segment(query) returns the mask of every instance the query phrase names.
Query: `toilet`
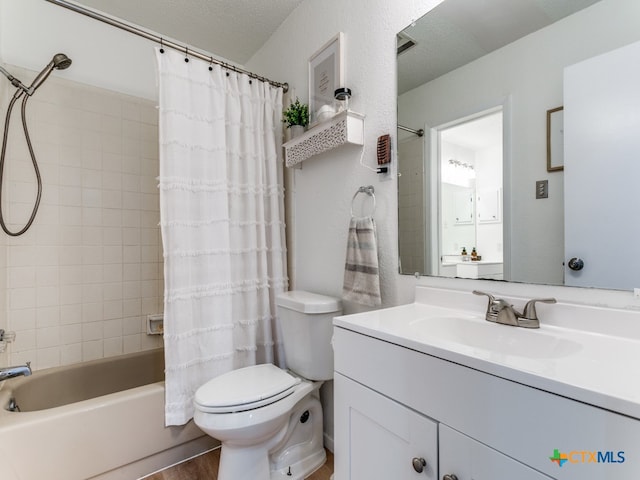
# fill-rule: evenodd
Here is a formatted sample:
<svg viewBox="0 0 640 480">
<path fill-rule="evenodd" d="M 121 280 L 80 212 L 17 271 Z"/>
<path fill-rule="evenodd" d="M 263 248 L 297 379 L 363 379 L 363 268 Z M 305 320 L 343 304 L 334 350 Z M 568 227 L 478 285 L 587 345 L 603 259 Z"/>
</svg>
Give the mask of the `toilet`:
<svg viewBox="0 0 640 480">
<path fill-rule="evenodd" d="M 319 390 L 323 382 L 333 378 L 332 319 L 342 311 L 339 299 L 303 291 L 289 291 L 278 296 L 276 302 L 288 370 L 281 369 L 271 364 L 256 365 L 235 370 L 219 376 L 202 385 L 196 392 L 194 421 L 199 428 L 222 443 L 218 480 L 301 480 L 324 464 L 326 455 L 323 445 L 323 417 L 319 396 Z"/>
</svg>

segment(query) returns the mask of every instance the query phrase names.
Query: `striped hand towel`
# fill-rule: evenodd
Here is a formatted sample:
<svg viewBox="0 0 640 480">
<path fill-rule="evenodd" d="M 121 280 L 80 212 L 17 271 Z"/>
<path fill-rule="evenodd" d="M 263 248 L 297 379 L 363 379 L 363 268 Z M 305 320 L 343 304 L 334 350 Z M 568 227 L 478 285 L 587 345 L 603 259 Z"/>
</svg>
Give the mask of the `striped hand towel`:
<svg viewBox="0 0 640 480">
<path fill-rule="evenodd" d="M 343 287 L 343 299 L 369 306 L 381 306 L 381 300 L 376 233 L 375 224 L 372 217 L 356 218 L 352 217 L 349 226 L 348 240 Z"/>
</svg>

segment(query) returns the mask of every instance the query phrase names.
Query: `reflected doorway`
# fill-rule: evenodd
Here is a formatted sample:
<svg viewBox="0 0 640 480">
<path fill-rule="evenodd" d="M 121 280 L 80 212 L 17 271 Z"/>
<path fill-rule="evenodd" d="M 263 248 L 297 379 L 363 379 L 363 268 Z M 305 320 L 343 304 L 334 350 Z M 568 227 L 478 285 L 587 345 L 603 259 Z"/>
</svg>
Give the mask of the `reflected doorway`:
<svg viewBox="0 0 640 480">
<path fill-rule="evenodd" d="M 437 224 L 432 223 L 432 242 L 438 245 L 437 252 L 433 248 L 432 269 L 437 266 L 437 275 L 447 277 L 503 279 L 503 168 L 503 113 L 501 108 L 462 119 L 434 129 L 437 171 L 435 188 L 438 198 Z"/>
</svg>

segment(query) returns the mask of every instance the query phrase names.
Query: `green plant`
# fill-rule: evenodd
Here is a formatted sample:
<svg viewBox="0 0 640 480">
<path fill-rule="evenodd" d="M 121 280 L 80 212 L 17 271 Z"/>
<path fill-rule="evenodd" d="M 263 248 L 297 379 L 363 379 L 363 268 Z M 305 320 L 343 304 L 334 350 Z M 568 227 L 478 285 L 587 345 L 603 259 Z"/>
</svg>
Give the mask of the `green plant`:
<svg viewBox="0 0 640 480">
<path fill-rule="evenodd" d="M 287 129 L 294 125 L 307 126 L 309 122 L 309 112 L 307 104 L 300 103 L 299 99 L 297 97 L 295 101 L 283 112 L 284 117 L 283 122 L 287 124 Z"/>
</svg>

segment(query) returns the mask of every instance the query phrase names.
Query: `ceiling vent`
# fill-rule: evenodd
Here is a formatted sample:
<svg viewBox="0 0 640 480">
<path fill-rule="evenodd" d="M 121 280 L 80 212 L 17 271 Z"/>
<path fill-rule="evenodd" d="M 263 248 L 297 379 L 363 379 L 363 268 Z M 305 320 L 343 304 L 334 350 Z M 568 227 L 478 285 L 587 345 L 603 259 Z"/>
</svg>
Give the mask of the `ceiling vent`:
<svg viewBox="0 0 640 480">
<path fill-rule="evenodd" d="M 404 32 L 400 32 L 397 36 L 397 55 L 404 53 L 415 46 L 418 43 L 414 40 Z"/>
</svg>

